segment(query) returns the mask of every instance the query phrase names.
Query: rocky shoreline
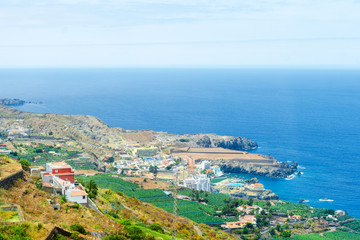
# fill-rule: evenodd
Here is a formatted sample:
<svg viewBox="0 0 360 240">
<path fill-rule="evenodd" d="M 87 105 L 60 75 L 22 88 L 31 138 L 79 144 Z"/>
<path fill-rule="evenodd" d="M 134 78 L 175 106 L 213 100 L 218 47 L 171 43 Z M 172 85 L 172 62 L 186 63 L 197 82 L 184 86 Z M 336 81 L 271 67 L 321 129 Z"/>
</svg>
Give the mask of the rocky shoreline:
<svg viewBox="0 0 360 240">
<path fill-rule="evenodd" d="M 285 178 L 292 174 L 296 172 L 298 166 L 297 162 L 293 162 L 289 164 L 285 162 L 279 162 L 274 160 L 273 164 L 269 165 L 264 165 L 247 162 L 240 160 L 235 159 L 231 160 L 214 160 L 213 163 L 219 165 L 222 171 L 226 173 L 241 173 L 255 175 L 276 178 Z"/>
<path fill-rule="evenodd" d="M 41 102 L 35 102 L 27 101 L 19 99 L 2 98 L 0 98 L 0 104 L 2 104 L 8 106 L 21 106 L 28 103 L 39 104 L 41 104 Z"/>
</svg>

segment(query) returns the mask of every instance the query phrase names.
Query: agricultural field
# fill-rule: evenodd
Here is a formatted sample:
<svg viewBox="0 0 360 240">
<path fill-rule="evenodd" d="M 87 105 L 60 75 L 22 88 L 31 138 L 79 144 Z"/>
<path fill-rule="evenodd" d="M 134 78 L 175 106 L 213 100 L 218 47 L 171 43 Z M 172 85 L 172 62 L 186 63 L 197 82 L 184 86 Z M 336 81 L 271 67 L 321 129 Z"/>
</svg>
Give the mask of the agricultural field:
<svg viewBox="0 0 360 240">
<path fill-rule="evenodd" d="M 310 234 L 300 235 L 296 235 L 288 239 L 291 240 L 360 240 L 360 236 L 359 234 L 343 232 L 341 231 L 336 231 L 334 232 L 328 232 L 323 234 L 323 236 L 322 236 L 319 234 Z M 277 239 L 280 240 L 280 239 L 281 238 Z"/>
<path fill-rule="evenodd" d="M 311 217 L 325 217 L 329 215 L 330 213 L 330 215 L 334 215 L 335 211 L 331 209 L 320 208 L 316 208 L 313 210 L 313 214 L 312 212 Z"/>
<path fill-rule="evenodd" d="M 309 205 L 296 203 L 286 202 L 276 202 L 274 206 L 271 206 L 270 210 L 273 214 L 275 212 L 280 213 L 284 213 L 292 215 L 297 214 L 295 215 L 299 215 L 303 217 L 310 217 L 311 213 L 311 209 Z"/>
<path fill-rule="evenodd" d="M 31 164 L 36 165 L 44 166 L 48 162 L 55 162 L 73 159 L 80 157 L 80 152 L 64 148 L 65 147 L 56 147 L 52 145 L 48 145 L 34 142 L 30 144 L 19 143 L 13 144 L 17 151 L 13 152 L 9 155 L 11 158 L 18 159 L 28 159 Z"/>
<path fill-rule="evenodd" d="M 198 197 L 203 198 L 208 200 L 207 205 L 213 206 L 213 207 L 217 206 L 219 209 L 219 210 L 226 204 L 224 200 L 230 200 L 231 198 L 230 196 L 226 194 L 219 193 L 201 192 L 200 190 L 199 195 L 200 196 Z M 194 191 L 189 189 L 187 190 L 182 190 L 177 193 L 184 195 L 189 196 L 191 197 Z"/>
<path fill-rule="evenodd" d="M 171 196 L 167 196 L 162 189 L 143 189 L 137 184 L 126 181 L 120 178 L 114 178 L 107 174 L 98 174 L 91 177 L 78 176 L 77 179 L 87 183 L 91 180 L 94 180 L 100 188 L 109 189 L 116 192 L 121 192 L 130 197 L 133 197 L 161 208 L 173 214 L 174 206 L 174 200 Z M 214 208 L 216 205 L 216 198 L 215 194 L 208 193 L 209 203 L 206 205 L 193 201 L 185 200 L 178 200 L 178 214 L 199 223 L 223 223 L 224 219 L 214 216 L 215 212 Z M 217 205 L 221 204 L 223 198 L 229 198 L 227 195 L 223 196 L 219 195 L 220 199 Z M 186 190 L 184 191 L 179 191 L 179 194 L 191 193 L 191 190 Z"/>
<path fill-rule="evenodd" d="M 342 224 L 342 226 L 346 228 L 347 229 L 349 229 L 349 231 L 354 231 L 360 234 L 360 220 L 358 219 L 354 220 L 354 221 Z"/>
<path fill-rule="evenodd" d="M 86 183 L 90 182 L 90 180 L 94 180 L 100 188 L 109 189 L 116 192 L 123 192 L 125 191 L 130 192 L 134 192 L 134 190 L 140 187 L 138 185 L 124 180 L 120 178 L 114 178 L 107 174 L 97 174 L 94 176 L 90 176 L 92 177 L 86 176 L 77 176 L 76 179 L 80 180 Z"/>
</svg>

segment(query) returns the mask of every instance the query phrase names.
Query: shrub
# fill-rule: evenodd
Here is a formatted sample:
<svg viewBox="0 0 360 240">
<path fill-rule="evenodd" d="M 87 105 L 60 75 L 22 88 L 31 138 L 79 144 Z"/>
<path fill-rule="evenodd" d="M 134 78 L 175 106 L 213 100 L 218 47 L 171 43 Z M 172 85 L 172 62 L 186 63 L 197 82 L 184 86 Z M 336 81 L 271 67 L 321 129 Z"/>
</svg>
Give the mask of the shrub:
<svg viewBox="0 0 360 240">
<path fill-rule="evenodd" d="M 131 226 L 126 226 L 125 229 L 127 233 L 127 237 L 128 237 L 133 240 L 141 240 L 145 238 L 145 235 L 142 229 L 141 228 L 134 225 L 129 225 Z"/>
<path fill-rule="evenodd" d="M 79 240 L 80 239 L 79 232 L 76 231 L 72 233 L 70 237 L 70 239 Z"/>
<path fill-rule="evenodd" d="M 130 220 L 129 219 L 125 219 L 121 221 L 120 224 L 122 224 L 124 226 L 130 226 L 132 224 Z"/>
<path fill-rule="evenodd" d="M 78 224 L 72 224 L 71 226 L 70 224 L 70 228 L 72 231 L 76 231 L 83 234 L 87 234 L 86 230 L 85 229 L 82 225 Z"/>
<path fill-rule="evenodd" d="M 21 165 L 23 169 L 23 170 L 28 171 L 30 166 L 30 164 L 28 160 L 26 159 L 21 159 L 19 162 Z"/>
<path fill-rule="evenodd" d="M 66 195 L 61 195 L 60 199 L 61 197 L 61 202 L 62 204 L 67 202 L 67 200 Z"/>
<path fill-rule="evenodd" d="M 43 226 L 42 223 L 38 223 L 38 226 L 37 227 L 39 231 Z"/>
<path fill-rule="evenodd" d="M 111 235 L 104 237 L 106 238 L 102 238 L 105 240 L 123 240 L 127 239 L 123 236 L 122 235 L 110 234 Z"/>
<path fill-rule="evenodd" d="M 164 234 L 164 230 L 163 229 L 160 225 L 161 224 L 155 223 L 153 225 L 152 223 L 149 227 L 150 229 L 160 233 Z"/>
</svg>

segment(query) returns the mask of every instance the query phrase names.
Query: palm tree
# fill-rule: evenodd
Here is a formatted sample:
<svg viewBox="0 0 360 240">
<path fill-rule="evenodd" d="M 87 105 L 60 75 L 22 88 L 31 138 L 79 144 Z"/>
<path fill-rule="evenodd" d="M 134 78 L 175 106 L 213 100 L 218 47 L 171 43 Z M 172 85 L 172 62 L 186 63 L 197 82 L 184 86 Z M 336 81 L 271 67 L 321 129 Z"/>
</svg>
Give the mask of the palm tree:
<svg viewBox="0 0 360 240">
<path fill-rule="evenodd" d="M 88 192 L 93 194 L 95 197 L 97 194 L 98 188 L 96 182 L 94 180 L 90 180 L 90 181 L 87 187 L 88 187 Z"/>
</svg>

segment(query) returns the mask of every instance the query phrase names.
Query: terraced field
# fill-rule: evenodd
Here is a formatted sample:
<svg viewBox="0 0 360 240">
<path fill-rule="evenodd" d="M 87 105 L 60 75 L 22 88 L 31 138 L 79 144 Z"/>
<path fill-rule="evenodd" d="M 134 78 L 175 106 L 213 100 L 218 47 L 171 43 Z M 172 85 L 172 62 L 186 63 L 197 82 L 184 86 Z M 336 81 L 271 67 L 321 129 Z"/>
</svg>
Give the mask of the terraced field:
<svg viewBox="0 0 360 240">
<path fill-rule="evenodd" d="M 116 192 L 121 192 L 130 197 L 136 198 L 144 202 L 150 203 L 167 211 L 173 214 L 174 206 L 174 200 L 171 196 L 167 196 L 161 189 L 141 189 L 138 185 L 119 178 L 115 178 L 105 174 L 98 174 L 90 177 L 80 176 L 76 178 L 87 183 L 91 180 L 94 180 L 100 188 L 110 189 Z M 224 202 L 221 200 L 229 197 L 225 195 L 211 194 L 209 193 L 208 197 L 209 201 L 207 205 L 202 204 L 194 201 L 184 200 L 178 200 L 178 214 L 199 223 L 214 224 L 223 223 L 224 219 L 214 216 L 215 212 L 214 207 L 219 206 L 219 202 Z M 191 193 L 191 190 L 179 191 L 180 194 L 187 195 Z"/>
</svg>

